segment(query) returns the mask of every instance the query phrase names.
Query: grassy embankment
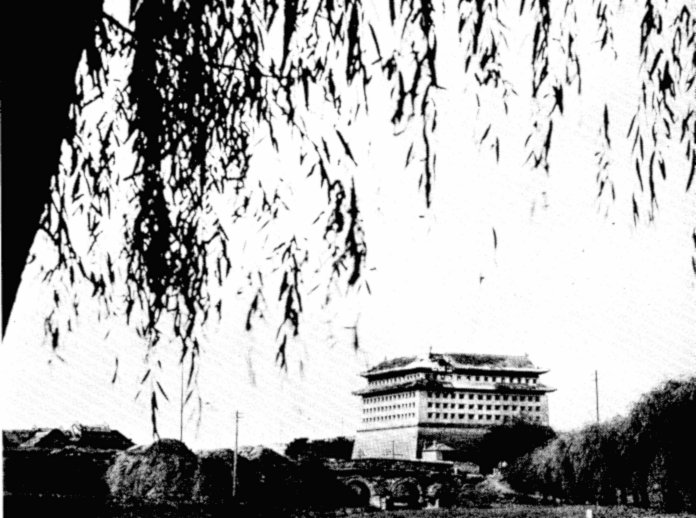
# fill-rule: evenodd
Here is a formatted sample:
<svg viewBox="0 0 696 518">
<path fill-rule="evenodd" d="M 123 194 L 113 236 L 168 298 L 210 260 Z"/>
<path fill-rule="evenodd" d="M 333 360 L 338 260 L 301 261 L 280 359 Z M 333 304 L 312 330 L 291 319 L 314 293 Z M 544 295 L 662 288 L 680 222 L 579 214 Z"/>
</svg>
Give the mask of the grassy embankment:
<svg viewBox="0 0 696 518">
<path fill-rule="evenodd" d="M 585 518 L 587 508 L 593 509 L 593 518 L 696 518 L 694 514 L 667 514 L 654 511 L 635 508 L 618 506 L 593 508 L 590 506 L 560 506 L 556 507 L 525 505 L 508 505 L 497 507 L 485 508 L 404 510 L 396 511 L 360 513 L 350 514 L 351 518 L 484 518 Z"/>
</svg>

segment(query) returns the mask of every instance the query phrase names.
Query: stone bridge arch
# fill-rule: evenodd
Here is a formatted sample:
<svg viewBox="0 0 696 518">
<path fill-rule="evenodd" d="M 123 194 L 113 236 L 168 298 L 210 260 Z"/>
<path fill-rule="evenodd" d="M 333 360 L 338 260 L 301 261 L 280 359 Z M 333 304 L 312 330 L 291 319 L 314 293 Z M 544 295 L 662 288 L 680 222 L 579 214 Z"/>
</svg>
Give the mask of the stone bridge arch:
<svg viewBox="0 0 696 518">
<path fill-rule="evenodd" d="M 415 507 L 422 503 L 425 495 L 425 489 L 420 481 L 413 477 L 403 477 L 392 480 L 389 486 L 389 491 L 392 502 L 398 504 L 405 505 L 409 507 Z"/>
<path fill-rule="evenodd" d="M 350 507 L 367 507 L 371 505 L 373 497 L 375 497 L 377 493 L 375 485 L 367 479 L 362 477 L 356 476 L 342 481 L 348 491 L 348 502 Z"/>
<path fill-rule="evenodd" d="M 388 459 L 362 459 L 347 461 L 332 461 L 326 465 L 348 490 L 348 499 L 353 507 L 375 507 L 379 508 L 402 507 L 422 507 L 428 505 L 440 505 L 449 501 L 451 493 L 458 480 L 450 465 L 417 461 L 408 461 Z"/>
</svg>

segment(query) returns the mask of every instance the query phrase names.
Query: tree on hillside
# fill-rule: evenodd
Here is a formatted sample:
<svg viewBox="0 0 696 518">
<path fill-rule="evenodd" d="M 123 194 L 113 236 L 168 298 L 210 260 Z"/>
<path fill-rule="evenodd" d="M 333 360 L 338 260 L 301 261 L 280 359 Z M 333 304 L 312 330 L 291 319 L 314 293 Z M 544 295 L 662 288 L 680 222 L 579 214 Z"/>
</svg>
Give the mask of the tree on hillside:
<svg viewBox="0 0 696 518">
<path fill-rule="evenodd" d="M 664 508 L 673 511 L 685 509 L 692 512 L 696 509 L 696 488 L 693 483 L 692 471 L 696 461 L 696 445 L 693 440 L 694 430 L 692 417 L 696 411 L 696 377 L 681 381 L 673 380 L 666 383 L 643 396 L 633 408 L 628 418 L 626 427 L 630 442 L 628 453 L 639 495 L 645 504 L 649 504 L 649 486 L 657 483 Z"/>
<path fill-rule="evenodd" d="M 290 458 L 296 459 L 306 455 L 309 448 L 309 438 L 297 438 L 288 443 L 284 451 L 285 455 Z"/>
<path fill-rule="evenodd" d="M 532 422 L 519 418 L 491 428 L 483 438 L 479 447 L 479 464 L 483 472 L 489 472 L 501 462 L 511 463 L 526 454 L 548 443 L 557 436 L 551 427 Z"/>
<path fill-rule="evenodd" d="M 150 351 L 166 332 L 180 339 L 182 359 L 190 357 L 189 387 L 194 377 L 201 330 L 213 315 L 221 315 L 222 287 L 233 267 L 234 224 L 253 221 L 261 233 L 286 216 L 283 195 L 249 166 L 258 138 L 268 139 L 277 150 L 287 138 L 297 150 L 297 165 L 321 190 L 322 209 L 313 225 L 325 248 L 308 250 L 296 235 L 288 235 L 273 245 L 274 287 L 281 315 L 278 325 L 278 360 L 283 366 L 290 341 L 299 333 L 305 295 L 314 288 L 302 280 L 314 256 L 326 257 L 325 289 L 369 289 L 365 276 L 367 256 L 359 190 L 353 174 L 357 167 L 349 129 L 372 105 L 388 103 L 394 132 L 410 140 L 405 166 L 420 167 L 419 184 L 426 207 L 431 203 L 437 165 L 438 93 L 448 86 L 440 81 L 444 58 L 437 50 L 447 31 L 456 31 L 460 53 L 446 56 L 448 67 L 461 66 L 469 92 L 461 99 L 483 104 L 482 112 L 498 111 L 526 130 L 527 165 L 550 174 L 554 124 L 568 112 L 571 97 L 582 95 L 582 62 L 576 43 L 582 27 L 611 60 L 620 60 L 613 42 L 625 2 L 592 1 L 592 5 L 573 1 L 523 0 L 511 7 L 497 0 L 460 0 L 456 6 L 431 0 L 390 0 L 386 4 L 349 0 L 237 0 L 180 1 L 144 0 L 130 3 L 128 20 L 116 18 L 95 1 L 88 9 L 76 3 L 40 7 L 18 2 L 5 20 L 30 20 L 32 37 L 18 46 L 9 41 L 3 85 L 3 123 L 22 130 L 4 147 L 3 197 L 22 201 L 11 221 L 25 227 L 3 237 L 3 331 L 6 325 L 33 238 L 39 230 L 53 242 L 57 258 L 45 277 L 66 290 L 54 290 L 55 309 L 46 317 L 45 330 L 54 348 L 59 347 L 62 332 L 71 329 L 81 301 L 69 288 L 86 283 L 98 305 L 100 318 L 121 318 L 136 329 Z M 600 113 L 597 177 L 598 197 L 617 196 L 609 170 L 611 153 L 619 139 L 627 138 L 636 179 L 630 210 L 634 218 L 651 217 L 657 205 L 657 183 L 670 175 L 690 190 L 696 167 L 696 14 L 690 2 L 639 1 L 640 25 L 628 28 L 638 34 L 640 93 L 629 128 L 614 128 L 611 103 L 607 99 Z M 522 27 L 532 35 L 527 85 L 512 84 L 504 60 L 509 27 Z M 248 268 L 247 330 L 264 314 L 269 287 L 259 269 Z M 484 121 L 477 140 L 497 161 L 504 151 L 498 125 Z M 534 112 L 530 120 L 512 120 L 507 107 L 524 85 Z M 153 376 L 149 378 L 154 417 L 160 390 Z M 326 114 L 330 127 L 309 123 L 317 111 Z M 133 156 L 128 170 L 114 166 L 123 154 Z M 371 86 L 378 81 L 388 84 L 387 99 Z M 81 231 L 90 238 L 86 246 L 76 243 L 75 234 Z M 667 147 L 679 149 L 681 160 L 668 158 Z M 446 24 L 456 12 L 458 24 Z"/>
<path fill-rule="evenodd" d="M 620 419 L 607 423 L 594 424 L 584 428 L 570 437 L 567 453 L 570 462 L 573 467 L 572 493 L 572 500 L 579 502 L 599 502 L 603 504 L 617 504 L 617 490 L 623 494 L 628 485 L 628 475 L 624 467 L 627 460 L 619 455 L 622 448 L 624 426 Z"/>
<path fill-rule="evenodd" d="M 348 460 L 351 458 L 353 446 L 353 440 L 346 437 L 336 437 L 331 439 L 320 439 L 311 441 L 306 438 L 299 438 L 295 439 L 288 444 L 285 449 L 285 455 L 293 459 L 310 458 L 316 458 L 323 459 L 330 458 Z"/>
<path fill-rule="evenodd" d="M 692 469 L 696 460 L 696 448 L 694 444 L 692 418 L 696 409 L 696 377 L 685 380 L 672 380 L 644 395 L 633 407 L 627 417 L 588 426 L 580 430 L 561 435 L 546 446 L 519 458 L 506 473 L 508 481 L 519 491 L 536 492 L 577 503 L 598 503 L 605 505 L 628 502 L 629 492 L 634 506 L 658 506 L 671 512 L 686 511 L 693 512 L 696 508 L 696 490 L 693 483 Z"/>
<path fill-rule="evenodd" d="M 572 477 L 572 467 L 568 461 L 567 451 L 568 447 L 568 437 L 561 434 L 546 445 L 520 457 L 510 464 L 505 471 L 505 478 L 515 490 L 526 493 L 539 493 L 547 497 L 563 499 L 568 497 L 568 482 Z"/>
</svg>

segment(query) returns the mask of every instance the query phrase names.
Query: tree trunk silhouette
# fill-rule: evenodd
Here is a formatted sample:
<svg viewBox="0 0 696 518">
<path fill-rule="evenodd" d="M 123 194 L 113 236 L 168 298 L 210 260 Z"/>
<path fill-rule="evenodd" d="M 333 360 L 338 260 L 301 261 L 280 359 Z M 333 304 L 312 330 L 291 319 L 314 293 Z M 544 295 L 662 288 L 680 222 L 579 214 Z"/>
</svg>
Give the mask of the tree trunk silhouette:
<svg viewBox="0 0 696 518">
<path fill-rule="evenodd" d="M 3 211 L 2 256 L 2 328 L 4 336 L 31 246 L 39 227 L 41 214 L 50 197 L 51 178 L 58 170 L 61 142 L 70 132 L 69 107 L 75 96 L 75 76 L 83 51 L 94 33 L 95 23 L 102 14 L 102 2 L 13 2 L 11 12 L 5 12 L 3 33 L 5 37 L 2 87 L 3 157 L 2 192 Z"/>
</svg>

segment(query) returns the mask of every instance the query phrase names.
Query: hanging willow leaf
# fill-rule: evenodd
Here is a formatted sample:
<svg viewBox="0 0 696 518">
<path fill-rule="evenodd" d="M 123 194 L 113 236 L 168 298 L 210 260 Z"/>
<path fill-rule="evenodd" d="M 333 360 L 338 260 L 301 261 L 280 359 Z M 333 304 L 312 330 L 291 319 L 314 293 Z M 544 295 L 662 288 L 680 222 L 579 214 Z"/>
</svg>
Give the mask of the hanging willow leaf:
<svg viewBox="0 0 696 518">
<path fill-rule="evenodd" d="M 114 371 L 111 382 L 113 385 L 116 381 L 117 379 L 119 364 L 119 360 L 117 356 L 115 359 L 115 362 Z"/>
<path fill-rule="evenodd" d="M 285 65 L 289 52 L 291 40 L 296 28 L 298 12 L 298 0 L 284 0 L 284 15 L 283 38 L 283 59 L 281 69 L 285 68 Z"/>
<path fill-rule="evenodd" d="M 157 424 L 157 416 L 159 407 L 158 406 L 156 393 L 153 390 L 151 394 L 150 405 L 150 413 L 151 421 L 153 436 L 159 440 L 159 434 Z"/>
<path fill-rule="evenodd" d="M 351 160 L 356 166 L 357 164 L 355 160 L 355 159 L 348 143 L 342 134 L 339 130 L 336 130 L 336 133 L 341 143 L 346 154 Z"/>
</svg>

